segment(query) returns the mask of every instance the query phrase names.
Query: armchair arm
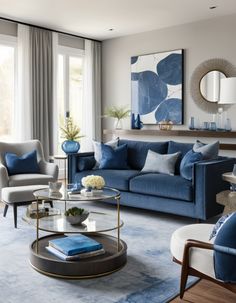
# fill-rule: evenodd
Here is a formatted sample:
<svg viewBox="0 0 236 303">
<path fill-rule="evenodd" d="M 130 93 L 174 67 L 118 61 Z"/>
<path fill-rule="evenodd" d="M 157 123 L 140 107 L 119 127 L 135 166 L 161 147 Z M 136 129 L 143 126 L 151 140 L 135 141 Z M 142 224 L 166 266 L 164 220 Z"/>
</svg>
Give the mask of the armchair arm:
<svg viewBox="0 0 236 303">
<path fill-rule="evenodd" d="M 7 169 L 4 165 L 0 163 L 0 198 L 1 196 L 1 189 L 5 187 L 8 187 L 9 178 Z"/>
<path fill-rule="evenodd" d="M 58 170 L 58 165 L 54 164 L 55 163 L 50 163 L 43 160 L 42 159 L 39 163 L 40 173 L 42 174 L 49 175 L 53 176 L 53 180 L 56 181 L 57 181 L 58 177 L 58 173 L 59 169 Z"/>
<path fill-rule="evenodd" d="M 94 152 L 82 152 L 84 153 L 78 152 L 80 153 L 73 154 L 69 154 L 68 157 L 68 181 L 69 183 L 73 183 L 76 172 L 78 172 L 78 164 L 81 158 L 84 158 L 94 156 Z"/>
<path fill-rule="evenodd" d="M 215 160 L 207 161 L 202 161 L 194 165 L 194 179 L 193 183 L 195 196 L 195 206 L 196 218 L 206 220 L 206 219 L 222 212 L 222 206 L 216 203 L 216 194 L 224 190 L 229 189 L 230 184 L 222 180 L 222 174 L 231 170 L 232 172 L 233 166 L 236 162 L 236 158 L 224 158 Z"/>
</svg>

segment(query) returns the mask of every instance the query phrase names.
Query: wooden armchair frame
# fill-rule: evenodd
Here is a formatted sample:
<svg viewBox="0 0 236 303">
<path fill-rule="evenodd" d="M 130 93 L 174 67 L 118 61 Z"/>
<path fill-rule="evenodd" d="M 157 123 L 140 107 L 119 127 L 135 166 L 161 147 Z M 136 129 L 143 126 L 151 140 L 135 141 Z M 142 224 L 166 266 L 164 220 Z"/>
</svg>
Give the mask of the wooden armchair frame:
<svg viewBox="0 0 236 303">
<path fill-rule="evenodd" d="M 228 289 L 233 292 L 236 293 L 236 284 L 229 283 L 225 283 L 223 282 L 206 275 L 189 266 L 189 254 L 190 248 L 196 247 L 197 248 L 214 250 L 214 245 L 210 243 L 200 241 L 191 239 L 188 239 L 185 244 L 183 256 L 183 260 L 182 262 L 178 260 L 175 258 L 173 258 L 173 261 L 177 263 L 182 265 L 181 273 L 180 290 L 180 298 L 182 299 L 184 295 L 187 279 L 189 275 L 194 276 L 211 281 L 223 287 Z"/>
</svg>

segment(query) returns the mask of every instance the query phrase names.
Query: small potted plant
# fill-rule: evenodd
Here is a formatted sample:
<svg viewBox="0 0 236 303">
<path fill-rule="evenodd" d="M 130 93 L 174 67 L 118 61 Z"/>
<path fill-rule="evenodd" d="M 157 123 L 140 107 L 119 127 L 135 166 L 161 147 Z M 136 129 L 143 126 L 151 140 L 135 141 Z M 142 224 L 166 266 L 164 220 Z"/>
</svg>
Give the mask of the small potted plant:
<svg viewBox="0 0 236 303">
<path fill-rule="evenodd" d="M 125 107 L 112 106 L 112 107 L 106 109 L 104 117 L 109 117 L 117 119 L 115 121 L 114 127 L 115 125 L 115 129 L 122 129 L 122 120 L 130 115 L 130 110 Z"/>
<path fill-rule="evenodd" d="M 65 215 L 67 221 L 72 225 L 78 225 L 80 224 L 88 218 L 89 214 L 89 212 L 81 208 L 76 207 L 72 207 L 65 211 L 64 215 Z"/>
<path fill-rule="evenodd" d="M 60 128 L 62 134 L 61 135 L 62 138 L 66 139 L 62 144 L 62 150 L 67 154 L 73 153 L 77 153 L 78 152 L 80 148 L 80 144 L 78 141 L 85 136 L 80 135 L 80 128 L 76 125 L 75 125 L 73 120 L 72 117 L 67 117 L 63 126 L 61 127 Z"/>
</svg>

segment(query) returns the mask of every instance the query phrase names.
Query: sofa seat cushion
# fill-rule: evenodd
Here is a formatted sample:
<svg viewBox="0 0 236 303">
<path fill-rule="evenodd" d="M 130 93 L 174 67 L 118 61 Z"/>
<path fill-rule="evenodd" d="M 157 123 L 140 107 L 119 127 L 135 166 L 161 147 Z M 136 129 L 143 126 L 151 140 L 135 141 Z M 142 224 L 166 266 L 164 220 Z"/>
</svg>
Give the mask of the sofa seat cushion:
<svg viewBox="0 0 236 303">
<path fill-rule="evenodd" d="M 130 191 L 136 193 L 152 195 L 162 197 L 169 198 L 178 199 L 191 202 L 193 199 L 193 189 L 191 181 L 185 179 L 180 176 L 172 176 L 163 174 L 149 173 L 141 175 L 135 177 L 130 180 Z"/>
<path fill-rule="evenodd" d="M 49 180 L 50 181 L 54 181 L 54 177 L 49 175 L 41 174 L 16 174 L 18 175 L 13 175 L 9 177 L 9 187 L 16 186 L 36 185 L 48 185 Z"/>
<path fill-rule="evenodd" d="M 126 170 L 106 169 L 98 170 L 100 169 L 96 170 L 91 171 L 91 170 L 79 172 L 80 173 L 76 173 L 75 177 L 74 182 L 81 182 L 81 179 L 86 176 L 91 174 L 98 175 L 103 177 L 107 186 L 112 187 L 116 189 L 124 191 L 128 191 L 129 189 L 129 183 L 130 179 L 138 175 L 140 171 L 134 170 Z"/>
</svg>

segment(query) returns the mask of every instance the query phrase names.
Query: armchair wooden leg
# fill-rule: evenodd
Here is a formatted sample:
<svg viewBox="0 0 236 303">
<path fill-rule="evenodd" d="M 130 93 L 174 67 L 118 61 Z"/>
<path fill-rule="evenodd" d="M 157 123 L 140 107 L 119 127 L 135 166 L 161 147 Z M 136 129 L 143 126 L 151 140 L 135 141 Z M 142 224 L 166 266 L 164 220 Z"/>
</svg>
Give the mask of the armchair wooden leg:
<svg viewBox="0 0 236 303">
<path fill-rule="evenodd" d="M 184 295 L 185 291 L 185 289 L 188 277 L 188 268 L 185 268 L 183 263 L 181 273 L 180 289 L 180 298 L 182 299 Z"/>
<path fill-rule="evenodd" d="M 13 206 L 14 221 L 14 227 L 17 228 L 17 206 L 15 203 Z"/>
<path fill-rule="evenodd" d="M 5 204 L 3 215 L 3 217 L 7 217 L 6 216 L 8 209 L 9 205 Z"/>
</svg>

